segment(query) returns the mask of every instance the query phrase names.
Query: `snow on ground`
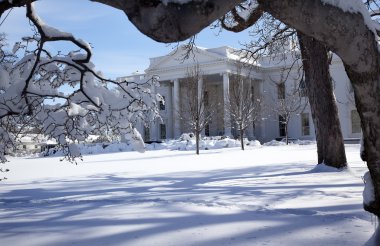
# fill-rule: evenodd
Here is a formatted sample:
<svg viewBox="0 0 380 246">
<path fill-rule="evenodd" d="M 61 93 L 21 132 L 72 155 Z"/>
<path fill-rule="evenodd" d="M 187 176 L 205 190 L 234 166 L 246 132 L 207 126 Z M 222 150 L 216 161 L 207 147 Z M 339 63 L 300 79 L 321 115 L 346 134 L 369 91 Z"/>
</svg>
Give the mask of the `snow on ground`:
<svg viewBox="0 0 380 246">
<path fill-rule="evenodd" d="M 203 150 L 198 157 L 193 151 L 163 150 L 147 151 L 143 154 L 134 152 L 124 152 L 84 156 L 84 161 L 76 165 L 58 161 L 61 157 L 33 158 L 12 158 L 7 167 L 11 169 L 7 180 L 1 183 L 0 214 L 0 245 L 56 246 L 63 245 L 260 245 L 324 245 L 363 245 L 374 233 L 373 217 L 362 210 L 363 174 L 367 170 L 359 155 L 359 145 L 346 145 L 350 169 L 339 172 L 317 172 L 315 168 L 316 145 L 304 145 L 248 147 L 244 152 L 237 148 Z"/>
<path fill-rule="evenodd" d="M 122 142 L 116 142 L 112 143 L 91 143 L 79 144 L 77 145 L 80 151 L 83 155 L 88 155 L 104 153 L 124 152 L 129 151 L 134 151 L 135 149 L 133 145 Z M 191 137 L 187 134 L 183 134 L 180 139 L 170 140 L 165 141 L 161 143 L 157 143 L 145 144 L 145 150 L 160 150 L 164 149 L 173 150 L 186 150 L 188 151 L 196 149 L 196 141 L 194 136 Z M 211 137 L 206 137 L 200 140 L 200 150 L 206 150 L 239 147 L 241 146 L 240 140 L 230 139 L 231 138 Z M 61 150 L 50 149 L 48 153 L 43 152 L 43 155 L 56 156 L 63 156 L 63 151 Z M 246 139 L 244 139 L 244 144 L 251 147 L 261 147 L 260 141 L 255 140 L 249 141 Z M 280 142 L 273 140 L 270 144 L 274 146 L 281 145 L 285 145 L 285 142 Z M 315 141 L 298 141 L 297 144 L 308 144 L 315 143 Z M 26 153 L 19 153 L 22 155 L 28 154 Z M 141 150 L 141 147 L 137 148 Z"/>
</svg>

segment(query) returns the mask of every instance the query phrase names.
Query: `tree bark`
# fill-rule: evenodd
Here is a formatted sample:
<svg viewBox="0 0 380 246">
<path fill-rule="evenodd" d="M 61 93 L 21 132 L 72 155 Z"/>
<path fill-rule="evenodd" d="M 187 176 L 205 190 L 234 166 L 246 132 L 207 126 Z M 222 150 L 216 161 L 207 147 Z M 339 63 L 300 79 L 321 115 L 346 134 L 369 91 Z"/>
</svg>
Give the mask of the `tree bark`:
<svg viewBox="0 0 380 246">
<path fill-rule="evenodd" d="M 326 46 L 313 38 L 307 36 L 300 32 L 297 33 L 301 49 L 303 65 L 303 69 L 305 73 L 305 84 L 308 98 L 309 98 L 310 107 L 314 124 L 317 144 L 318 164 L 322 163 L 337 168 L 343 168 L 347 166 L 347 162 L 344 147 L 344 143 L 339 120 L 337 106 L 336 106 L 331 77 L 329 71 L 329 64 Z"/>
<path fill-rule="evenodd" d="M 243 139 L 244 131 L 240 125 L 240 135 L 241 149 L 244 150 L 244 143 Z"/>
<path fill-rule="evenodd" d="M 285 138 L 286 142 L 286 146 L 287 145 L 289 144 L 288 131 L 288 124 L 289 122 L 290 121 L 286 120 L 285 127 L 285 136 L 286 140 Z"/>
<path fill-rule="evenodd" d="M 156 0 L 93 0 L 91 1 L 98 2 L 123 10 L 127 15 L 129 19 L 141 32 L 157 41 L 166 43 L 182 41 L 194 35 L 211 24 L 216 20 L 225 14 L 242 1 L 240 0 L 218 0 L 196 1 L 192 1 L 180 3 L 172 2 L 166 4 L 162 3 L 164 1 Z"/>
<path fill-rule="evenodd" d="M 199 155 L 199 147 L 200 135 L 200 131 L 198 130 L 196 130 L 196 154 Z"/>
<path fill-rule="evenodd" d="M 374 69 L 373 73 L 358 73 L 354 71 L 348 66 L 346 66 L 346 70 L 352 83 L 354 91 L 356 106 L 361 119 L 361 126 L 363 134 L 364 146 L 366 156 L 365 157 L 374 187 L 375 193 L 375 200 L 370 204 L 365 204 L 364 208 L 368 211 L 375 214 L 380 218 L 380 73 L 379 69 Z"/>
</svg>

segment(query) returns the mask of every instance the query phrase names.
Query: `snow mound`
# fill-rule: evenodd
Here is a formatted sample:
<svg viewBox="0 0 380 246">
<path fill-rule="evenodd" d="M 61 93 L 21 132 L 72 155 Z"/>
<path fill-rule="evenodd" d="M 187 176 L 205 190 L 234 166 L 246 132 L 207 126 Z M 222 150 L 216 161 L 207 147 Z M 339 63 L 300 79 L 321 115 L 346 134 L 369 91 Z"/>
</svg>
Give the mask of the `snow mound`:
<svg viewBox="0 0 380 246">
<path fill-rule="evenodd" d="M 252 147 L 261 147 L 262 146 L 260 142 L 257 140 L 252 140 L 250 141 L 246 144 Z"/>
<path fill-rule="evenodd" d="M 318 164 L 309 172 L 314 173 L 332 172 L 340 172 L 346 170 L 346 168 L 337 168 L 329 166 L 323 163 L 319 164 Z"/>
<path fill-rule="evenodd" d="M 135 150 L 132 145 L 124 143 L 120 143 L 114 142 L 116 143 L 94 143 L 78 144 L 76 145 L 79 152 L 82 155 L 103 154 L 108 153 L 122 152 L 129 151 L 135 151 Z M 44 156 L 63 156 L 64 154 L 62 150 L 52 149 L 50 149 L 46 152 L 40 153 Z"/>
<path fill-rule="evenodd" d="M 229 148 L 240 147 L 240 141 L 238 140 L 231 139 L 227 137 L 221 138 L 223 137 L 207 137 L 202 139 L 201 139 L 199 143 L 199 148 L 202 150 L 218 149 L 225 148 Z M 196 148 L 196 143 L 195 138 L 190 135 L 185 135 L 183 134 L 179 140 L 170 140 L 162 144 L 162 145 L 168 149 L 173 150 L 180 150 L 184 151 L 191 150 L 195 150 Z M 247 145 L 250 143 L 246 140 L 243 144 Z M 259 143 L 254 143 L 257 144 L 252 146 L 261 146 L 261 144 Z"/>
<path fill-rule="evenodd" d="M 138 141 L 133 141 L 133 138 L 127 143 L 114 142 L 108 143 L 82 143 L 77 145 L 81 155 L 104 154 L 108 153 L 123 152 L 137 151 L 142 153 L 146 150 L 150 151 L 167 149 L 169 150 L 188 151 L 192 151 L 196 150 L 196 144 L 195 135 L 191 133 L 183 133 L 179 139 L 169 140 L 162 142 L 155 142 L 147 144 L 144 144 L 140 135 L 134 132 L 134 136 Z M 217 136 L 215 137 L 204 137 L 199 141 L 199 150 L 208 150 L 228 148 L 237 148 L 241 147 L 240 139 L 234 139 L 223 136 Z M 258 140 L 252 140 L 250 141 L 245 138 L 243 141 L 245 146 L 252 148 L 260 148 L 263 146 L 285 146 L 286 142 L 273 140 L 262 145 Z M 41 154 L 44 156 L 62 156 L 63 152 L 61 150 L 51 149 L 47 152 Z M 301 140 L 296 140 L 288 145 L 304 145 L 315 144 L 315 141 Z"/>
<path fill-rule="evenodd" d="M 103 154 L 107 153 L 124 152 L 137 151 L 142 153 L 146 150 L 152 151 L 155 150 L 161 150 L 166 149 L 170 150 L 191 151 L 196 149 L 196 142 L 195 138 L 193 134 L 183 134 L 179 139 L 173 140 L 168 140 L 164 142 L 155 142 L 148 144 L 143 145 L 142 139 L 136 143 L 136 141 L 129 141 L 129 143 L 111 142 L 113 143 L 82 143 L 77 145 L 79 151 L 82 155 Z M 206 137 L 201 140 L 199 144 L 200 150 L 205 150 L 240 147 L 240 140 L 231 139 L 227 137 Z M 41 153 L 44 156 L 62 156 L 64 151 L 60 150 L 54 149 L 49 149 L 48 152 Z M 250 147 L 257 148 L 261 147 L 260 141 L 255 140 L 249 141 L 245 139 L 244 144 Z"/>
<path fill-rule="evenodd" d="M 292 145 L 311 145 L 316 144 L 316 141 L 310 140 L 296 140 L 296 141 L 289 143 Z"/>
<path fill-rule="evenodd" d="M 311 145 L 316 144 L 316 141 L 310 140 L 305 140 L 293 139 L 289 139 L 289 145 Z M 262 144 L 265 146 L 282 146 L 286 145 L 286 143 L 285 139 L 280 140 L 282 141 L 273 140 L 269 142 Z"/>
<path fill-rule="evenodd" d="M 269 142 L 262 144 L 265 146 L 282 146 L 286 145 L 286 143 L 281 141 L 273 140 Z"/>
<path fill-rule="evenodd" d="M 179 140 L 184 141 L 191 141 L 189 140 L 195 139 L 195 137 L 193 133 L 184 133 L 180 136 Z"/>
</svg>

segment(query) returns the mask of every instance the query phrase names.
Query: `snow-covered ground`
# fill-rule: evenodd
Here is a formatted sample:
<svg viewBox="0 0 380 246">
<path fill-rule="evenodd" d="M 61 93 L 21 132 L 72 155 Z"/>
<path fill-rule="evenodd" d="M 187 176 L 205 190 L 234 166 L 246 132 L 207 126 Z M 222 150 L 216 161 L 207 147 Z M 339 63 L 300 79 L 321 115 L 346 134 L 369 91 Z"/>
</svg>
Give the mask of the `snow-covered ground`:
<svg viewBox="0 0 380 246">
<path fill-rule="evenodd" d="M 324 169 L 314 169 L 316 158 L 316 145 L 276 146 L 254 146 L 242 151 L 238 148 L 203 150 L 198 157 L 192 151 L 182 151 L 165 149 L 148 151 L 144 153 L 124 152 L 84 156 L 84 161 L 76 165 L 60 161 L 60 157 L 34 158 L 10 158 L 11 162 L 5 165 L 12 170 L 7 175 L 8 180 L 0 182 L 0 245 L 12 246 L 25 245 L 31 246 L 64 245 L 261 245 L 324 245 L 363 245 L 374 233 L 374 219 L 362 209 L 363 174 L 367 169 L 359 157 L 359 145 L 346 145 L 350 169 L 342 172 L 319 172 Z"/>
</svg>

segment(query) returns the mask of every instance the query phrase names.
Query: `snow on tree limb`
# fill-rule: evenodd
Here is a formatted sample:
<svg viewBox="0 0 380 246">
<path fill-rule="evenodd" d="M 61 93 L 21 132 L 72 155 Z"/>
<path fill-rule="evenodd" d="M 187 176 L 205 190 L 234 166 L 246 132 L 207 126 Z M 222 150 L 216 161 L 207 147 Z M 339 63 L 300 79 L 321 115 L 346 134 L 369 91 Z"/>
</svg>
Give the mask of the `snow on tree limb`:
<svg viewBox="0 0 380 246">
<path fill-rule="evenodd" d="M 13 53 L 6 50 L 5 36 L 0 36 L 0 75 L 2 80 L 0 87 L 0 160 L 5 163 L 5 153 L 16 147 L 19 138 L 32 130 L 51 138 L 56 139 L 58 143 L 64 150 L 69 161 L 74 161 L 81 155 L 74 143 L 86 140 L 89 134 L 101 134 L 106 129 L 112 129 L 114 134 L 130 136 L 130 140 L 137 150 L 142 151 L 144 144 L 134 126 L 139 120 L 149 121 L 159 116 L 157 107 L 156 94 L 151 92 L 150 87 L 157 82 L 157 78 L 153 77 L 142 83 L 123 81 L 119 82 L 102 78 L 90 61 L 91 55 L 91 48 L 85 41 L 75 38 L 72 34 L 60 31 L 45 24 L 36 14 L 32 4 L 27 4 L 27 16 L 36 27 L 34 35 L 23 39 Z M 48 49 L 47 43 L 60 40 L 70 42 L 76 45 L 80 50 L 67 53 L 52 54 Z M 16 57 L 21 51 L 26 53 L 20 58 Z"/>
<path fill-rule="evenodd" d="M 223 16 L 220 20 L 220 22 L 223 28 L 229 31 L 236 32 L 240 32 L 250 27 L 256 23 L 262 16 L 264 12 L 260 5 L 257 5 L 256 2 L 248 1 L 248 3 L 239 5 L 234 8 L 227 14 Z"/>
</svg>

